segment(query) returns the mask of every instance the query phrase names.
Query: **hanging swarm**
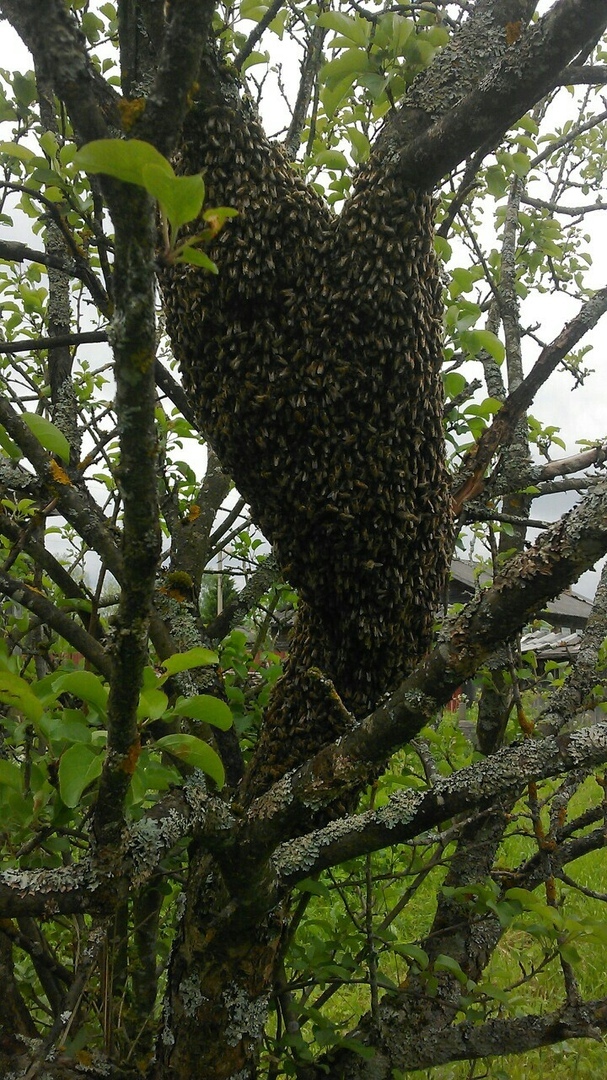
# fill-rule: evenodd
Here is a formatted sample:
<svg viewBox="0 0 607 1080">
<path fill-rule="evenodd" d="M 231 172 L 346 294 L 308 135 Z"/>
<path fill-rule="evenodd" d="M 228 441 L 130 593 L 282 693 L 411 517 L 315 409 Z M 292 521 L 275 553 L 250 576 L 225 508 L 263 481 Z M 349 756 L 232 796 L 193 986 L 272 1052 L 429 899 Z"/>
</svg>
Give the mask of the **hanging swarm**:
<svg viewBox="0 0 607 1080">
<path fill-rule="evenodd" d="M 401 189 L 384 164 L 373 161 L 357 179 L 354 192 L 340 216 L 333 215 L 319 197 L 303 183 L 278 148 L 270 145 L 247 103 L 214 100 L 210 85 L 188 116 L 178 167 L 183 173 L 204 172 L 208 204 L 234 206 L 240 215 L 227 224 L 210 252 L 220 268 L 216 279 L 186 265 L 165 271 L 162 282 L 168 331 L 201 425 L 273 547 L 285 575 L 303 600 L 285 674 L 275 689 L 249 790 L 257 792 L 343 730 L 344 710 L 326 689 L 330 679 L 347 710 L 360 718 L 403 679 L 427 649 L 450 551 L 450 513 L 442 434 L 441 319 L 440 283 L 433 248 L 433 205 L 427 194 Z"/>
</svg>

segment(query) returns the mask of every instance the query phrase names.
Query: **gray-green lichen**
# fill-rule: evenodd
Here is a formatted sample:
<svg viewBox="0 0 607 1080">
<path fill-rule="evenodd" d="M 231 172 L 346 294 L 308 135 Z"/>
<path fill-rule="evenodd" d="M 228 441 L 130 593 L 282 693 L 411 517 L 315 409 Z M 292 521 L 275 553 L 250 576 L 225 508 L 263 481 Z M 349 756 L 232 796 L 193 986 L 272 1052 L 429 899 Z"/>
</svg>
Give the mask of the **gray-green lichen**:
<svg viewBox="0 0 607 1080">
<path fill-rule="evenodd" d="M 252 999 L 240 986 L 232 985 L 225 990 L 222 996 L 223 1002 L 227 1010 L 229 1018 L 225 1033 L 226 1042 L 231 1046 L 236 1046 L 244 1036 L 256 1041 L 261 1038 L 267 1020 L 270 994 L 264 994 Z"/>
<path fill-rule="evenodd" d="M 192 974 L 181 981 L 179 988 L 179 996 L 185 1015 L 190 1017 L 195 1016 L 197 1011 L 207 999 L 200 989 L 200 984 L 198 976 Z"/>
</svg>

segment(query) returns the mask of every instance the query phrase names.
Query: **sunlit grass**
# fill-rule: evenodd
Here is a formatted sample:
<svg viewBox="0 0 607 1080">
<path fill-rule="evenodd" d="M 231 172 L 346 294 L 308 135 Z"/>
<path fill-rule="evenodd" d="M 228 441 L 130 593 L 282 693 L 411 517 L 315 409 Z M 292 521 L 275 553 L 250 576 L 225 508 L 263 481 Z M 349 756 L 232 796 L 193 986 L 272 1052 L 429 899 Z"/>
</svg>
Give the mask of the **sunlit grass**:
<svg viewBox="0 0 607 1080">
<path fill-rule="evenodd" d="M 529 933 L 523 916 L 504 932 L 482 980 L 509 993 L 508 1003 L 488 1002 L 487 1017 L 504 1018 L 557 1011 L 564 1001 L 563 974 L 556 944 Z M 557 1045 L 518 1055 L 441 1066 L 406 1074 L 423 1080 L 532 1080 L 546 1076 L 553 1080 L 593 1080 L 607 1074 L 607 1039 L 574 1039 Z M 390 928 L 400 942 L 421 942 L 431 927 L 437 899 L 452 846 L 443 851 L 443 860 L 427 876 Z M 584 924 L 575 943 L 579 958 L 574 967 L 581 997 L 590 1000 L 607 996 L 607 945 L 586 933 Z M 407 862 L 409 848 L 403 847 L 373 855 L 375 926 L 380 926 L 382 918 L 416 875 L 389 880 Z M 364 943 L 343 909 L 335 882 L 327 896 L 313 899 L 307 914 L 319 917 L 318 941 L 326 934 L 337 950 L 346 944 L 348 929 L 351 937 L 350 955 L 356 954 Z M 340 987 L 324 1006 L 323 1013 L 345 1034 L 370 1004 L 364 960 L 354 976 Z M 497 867 L 511 871 L 538 852 L 528 807 L 521 801 L 497 858 Z M 557 880 L 557 909 L 569 919 L 595 920 L 600 930 L 607 925 L 607 909 L 601 899 L 590 897 Z M 581 857 L 565 867 L 567 875 L 582 888 L 607 895 L 607 848 Z M 567 803 L 567 820 L 571 822 L 589 808 L 599 806 L 604 794 L 594 778 L 589 777 Z M 406 978 L 408 964 L 387 942 L 384 952 L 380 947 L 379 974 L 396 986 Z M 341 868 L 350 888 L 348 904 L 360 914 L 364 906 L 362 860 Z M 539 798 L 545 799 L 559 789 L 559 781 L 541 787 Z M 452 758 L 470 754 L 470 747 L 460 747 L 456 734 Z M 547 901 L 543 884 L 534 893 L 542 902 Z M 547 828 L 549 812 L 545 805 L 541 816 Z M 311 1048 L 315 1054 L 322 1048 L 315 1038 Z M 312 993 L 307 1004 L 313 1004 L 317 994 Z M 459 768 L 466 760 L 451 761 Z M 529 913 L 528 922 L 536 921 L 534 913 Z M 307 972 L 314 972 L 313 960 Z M 595 829 L 600 825 L 596 822 L 588 828 Z"/>
</svg>

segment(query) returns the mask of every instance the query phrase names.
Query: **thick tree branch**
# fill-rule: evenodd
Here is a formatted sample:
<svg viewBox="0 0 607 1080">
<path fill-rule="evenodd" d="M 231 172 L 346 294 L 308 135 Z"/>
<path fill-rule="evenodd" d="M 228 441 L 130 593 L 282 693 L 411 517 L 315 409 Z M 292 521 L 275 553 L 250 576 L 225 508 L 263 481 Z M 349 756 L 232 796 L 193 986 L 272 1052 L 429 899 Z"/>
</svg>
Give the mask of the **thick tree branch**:
<svg viewBox="0 0 607 1080">
<path fill-rule="evenodd" d="M 444 638 L 395 693 L 370 716 L 338 741 L 325 747 L 305 766 L 281 779 L 267 794 L 253 803 L 240 831 L 244 845 L 267 853 L 287 836 L 297 835 L 313 826 L 315 814 L 320 807 L 341 798 L 368 776 L 370 766 L 378 764 L 415 735 L 451 697 L 454 691 L 486 661 L 500 644 L 511 639 L 533 615 L 595 563 L 607 549 L 607 484 L 602 483 L 579 505 L 540 537 L 533 549 L 510 560 L 492 588 L 482 591 L 446 628 Z"/>
<path fill-rule="evenodd" d="M 104 914 L 113 908 L 119 884 L 124 883 L 136 890 L 145 886 L 157 872 L 159 863 L 184 837 L 208 830 L 209 835 L 220 835 L 230 826 L 230 818 L 224 802 L 215 796 L 208 796 L 192 778 L 181 789 L 172 791 L 157 803 L 138 821 L 129 828 L 120 860 L 115 866 L 116 877 L 112 879 L 98 869 L 88 855 L 76 864 L 59 868 L 29 870 L 11 869 L 0 872 L 0 918 L 27 915 L 49 917 L 55 913 L 68 914 L 83 913 Z"/>
<path fill-rule="evenodd" d="M 160 546 L 159 508 L 157 495 L 155 410 L 156 402 L 155 363 L 156 342 L 154 257 L 156 236 L 151 200 L 141 187 L 124 184 L 114 200 L 115 252 L 114 276 L 116 312 L 111 330 L 116 384 L 116 411 L 120 436 L 119 478 L 124 506 L 122 540 L 123 567 L 108 703 L 108 744 L 93 819 L 99 857 L 112 861 L 118 855 L 124 822 L 124 802 L 140 751 L 137 711 L 143 666 L 147 662 L 149 625 Z"/>
<path fill-rule="evenodd" d="M 35 58 L 43 56 L 45 69 L 51 72 L 56 92 L 67 107 L 80 138 L 85 142 L 108 136 L 108 125 L 119 131 L 121 125 L 118 107 L 119 96 L 95 68 L 88 57 L 85 40 L 69 10 L 58 0 L 47 0 L 42 19 L 38 0 L 1 0 L 0 12 L 12 25 Z"/>
<path fill-rule="evenodd" d="M 210 30 L 215 7 L 213 0 L 178 0 L 170 5 L 170 14 L 157 63 L 155 82 L 145 100 L 145 109 L 131 129 L 129 135 L 151 142 L 166 157 L 173 151 L 186 113 L 189 107 L 198 73 L 202 52 Z"/>
<path fill-rule="evenodd" d="M 586 65 L 579 67 L 572 64 L 562 72 L 560 81 L 562 85 L 604 85 L 607 81 L 607 66 L 603 65 Z"/>
<path fill-rule="evenodd" d="M 456 815 L 477 809 L 486 810 L 505 796 L 513 797 L 523 792 L 528 782 L 544 780 L 575 768 L 604 764 L 607 759 L 607 723 L 582 729 L 566 736 L 518 742 L 481 761 L 462 769 L 439 781 L 428 791 L 401 790 L 392 795 L 385 806 L 334 822 L 324 828 L 283 844 L 277 850 L 272 860 L 283 886 L 291 887 L 301 879 L 348 860 L 395 844 L 408 842 Z"/>
<path fill-rule="evenodd" d="M 429 1028 L 411 1033 L 403 1026 L 399 1009 L 392 1009 L 389 1021 L 382 1024 L 380 1047 L 372 1059 L 364 1061 L 346 1048 L 329 1057 L 336 1075 L 352 1080 L 366 1080 L 370 1075 L 376 1080 L 387 1080 L 394 1075 L 393 1069 L 408 1072 L 460 1060 L 474 1060 L 512 1053 L 517 1054 L 574 1038 L 598 1039 L 607 1028 L 607 998 L 594 1001 L 583 1001 L 543 1015 L 531 1014 L 520 1017 L 492 1020 L 476 1025 L 470 1021 L 451 1027 Z M 326 1062 L 318 1068 L 304 1069 L 298 1074 L 301 1080 L 316 1080 L 326 1076 Z"/>
<path fill-rule="evenodd" d="M 538 22 L 531 27 L 508 49 L 492 71 L 469 93 L 429 127 L 427 114 L 423 122 L 424 132 L 412 138 L 407 132 L 408 119 L 406 103 L 402 115 L 405 144 L 400 141 L 394 125 L 379 147 L 386 160 L 386 167 L 393 171 L 407 187 L 431 189 L 462 160 L 481 148 L 488 151 L 496 145 L 505 130 L 514 123 L 533 105 L 560 83 L 562 70 L 593 37 L 597 41 L 607 25 L 607 13 L 603 0 L 560 0 Z"/>
</svg>

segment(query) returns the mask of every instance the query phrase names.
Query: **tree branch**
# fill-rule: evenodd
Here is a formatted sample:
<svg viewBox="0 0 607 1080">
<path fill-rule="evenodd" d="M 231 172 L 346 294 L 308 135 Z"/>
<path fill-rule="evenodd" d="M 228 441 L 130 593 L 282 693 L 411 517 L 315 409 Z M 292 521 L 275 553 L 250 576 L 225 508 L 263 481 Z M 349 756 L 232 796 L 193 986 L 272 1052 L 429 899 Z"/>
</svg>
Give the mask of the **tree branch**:
<svg viewBox="0 0 607 1080">
<path fill-rule="evenodd" d="M 100 673 L 109 679 L 111 668 L 110 660 L 104 648 L 83 627 L 36 590 L 0 570 L 0 591 L 37 616 L 42 622 L 53 629 L 87 659 Z"/>
<path fill-rule="evenodd" d="M 120 131 L 121 123 L 118 107 L 119 96 L 96 69 L 88 57 L 85 40 L 69 10 L 58 0 L 50 0 L 45 4 L 43 20 L 37 0 L 0 0 L 0 11 L 14 28 L 35 58 L 42 55 L 45 68 L 52 73 L 55 90 L 68 109 L 80 138 L 85 141 L 108 137 L 108 126 Z"/>
<path fill-rule="evenodd" d="M 603 481 L 585 500 L 542 535 L 533 548 L 511 559 L 491 588 L 480 592 L 446 628 L 443 639 L 388 700 L 334 744 L 329 744 L 301 768 L 287 775 L 253 803 L 240 829 L 243 848 L 269 853 L 275 844 L 313 828 L 318 809 L 344 797 L 367 777 L 370 767 L 384 762 L 389 755 L 414 737 L 465 680 L 474 674 L 499 645 L 510 640 L 534 614 L 594 564 L 607 549 L 607 484 Z"/>
<path fill-rule="evenodd" d="M 181 789 L 172 791 L 159 801 L 137 822 L 130 826 L 126 834 L 123 853 L 114 868 L 116 876 L 112 878 L 99 871 L 88 854 L 77 864 L 50 869 L 8 869 L 0 872 L 0 918 L 27 915 L 48 917 L 57 913 L 66 914 L 87 913 L 104 915 L 114 906 L 119 883 L 124 881 L 133 889 L 142 888 L 157 872 L 159 862 L 186 836 L 205 833 L 221 835 L 230 825 L 230 817 L 224 802 L 219 797 L 206 795 L 194 779 L 189 779 Z"/>
<path fill-rule="evenodd" d="M 562 85 L 604 85 L 607 81 L 607 66 L 603 65 L 585 65 L 580 67 L 573 65 L 568 67 L 562 72 L 560 81 Z"/>
<path fill-rule="evenodd" d="M 396 129 L 396 122 L 378 144 L 380 155 L 385 155 L 387 168 L 397 175 L 403 184 L 418 189 L 431 189 L 462 160 L 483 147 L 487 153 L 498 142 L 504 131 L 513 124 L 532 106 L 560 83 L 562 70 L 593 37 L 597 41 L 607 25 L 607 12 L 602 0 L 560 0 L 538 22 L 528 29 L 472 91 L 429 126 L 429 117 L 416 119 L 417 133 L 412 137 L 408 129 L 407 103 L 399 116 L 402 130 L 400 139 Z M 420 124 L 425 130 L 419 133 Z"/>
<path fill-rule="evenodd" d="M 170 14 L 157 63 L 155 82 L 145 100 L 145 109 L 130 131 L 130 135 L 150 142 L 166 157 L 173 151 L 183 123 L 198 74 L 202 52 L 210 30 L 215 7 L 213 0 L 177 0 L 170 5 Z"/>
<path fill-rule="evenodd" d="M 486 429 L 476 445 L 466 456 L 461 466 L 454 495 L 454 511 L 458 514 L 464 503 L 479 494 L 485 486 L 485 474 L 488 466 L 497 449 L 509 441 L 518 421 L 532 401 L 537 392 L 567 354 L 588 331 L 595 326 L 607 309 L 607 287 L 597 291 L 591 299 L 585 302 L 576 316 L 549 345 L 544 348 L 529 374 L 508 397 L 490 427 Z"/>
<path fill-rule="evenodd" d="M 251 54 L 253 50 L 267 28 L 284 5 L 285 0 L 274 0 L 251 32 L 247 40 L 235 57 L 233 62 L 236 70 L 240 71 L 245 61 Z"/>
<path fill-rule="evenodd" d="M 603 764 L 607 759 L 607 722 L 582 729 L 563 737 L 552 736 L 539 740 L 518 742 L 437 782 L 429 791 L 399 790 L 379 809 L 342 819 L 302 837 L 282 844 L 274 854 L 272 862 L 280 878 L 281 887 L 291 887 L 303 878 L 356 857 L 396 844 L 408 842 L 456 815 L 477 810 L 486 811 L 504 796 L 513 797 L 522 792 L 529 781 L 540 781 L 572 769 Z"/>
<path fill-rule="evenodd" d="M 479 1024 L 469 1021 L 453 1026 L 429 1026 L 411 1035 L 402 1023 L 400 1011 L 394 1007 L 382 1025 L 381 1050 L 377 1050 L 372 1059 L 364 1061 L 346 1047 L 329 1056 L 334 1074 L 352 1080 L 363 1080 L 371 1075 L 378 1080 L 389 1080 L 395 1068 L 408 1072 L 461 1060 L 471 1061 L 510 1053 L 518 1054 L 574 1038 L 598 1038 L 607 1028 L 607 998 L 593 1001 L 582 1001 L 540 1016 L 536 1014 L 492 1020 Z M 298 1074 L 301 1080 L 318 1080 L 326 1075 L 326 1060 L 321 1066 L 303 1070 Z"/>
<path fill-rule="evenodd" d="M 93 331 L 59 335 L 51 337 L 41 337 L 10 342 L 0 341 L 0 353 L 13 355 L 17 353 L 50 349 L 56 347 L 105 342 L 109 341 L 107 331 Z"/>
<path fill-rule="evenodd" d="M 108 305 L 108 298 L 102 285 L 84 259 L 80 259 L 65 257 L 48 252 L 33 249 L 24 243 L 13 241 L 0 240 L 0 258 L 7 261 L 18 262 L 29 261 L 62 271 L 82 281 L 87 287 L 93 298 L 99 301 L 99 305 L 102 311 L 107 311 Z"/>
</svg>

